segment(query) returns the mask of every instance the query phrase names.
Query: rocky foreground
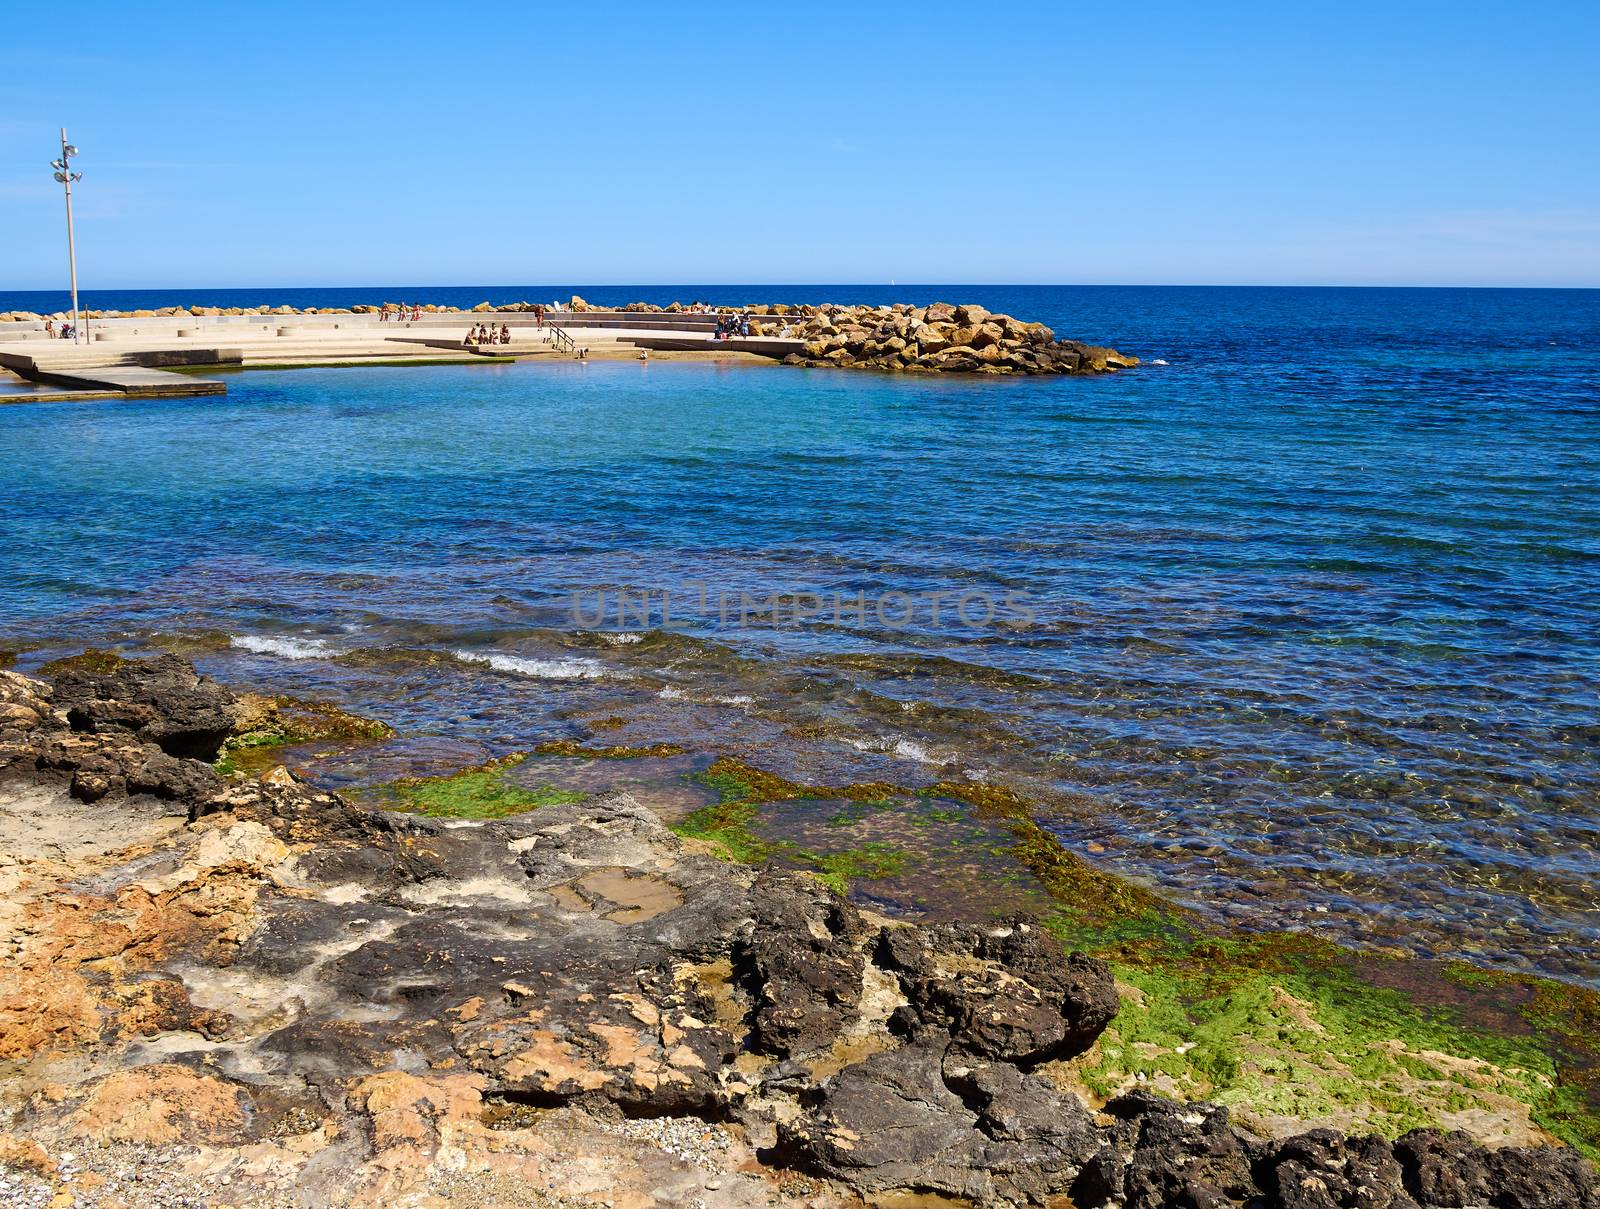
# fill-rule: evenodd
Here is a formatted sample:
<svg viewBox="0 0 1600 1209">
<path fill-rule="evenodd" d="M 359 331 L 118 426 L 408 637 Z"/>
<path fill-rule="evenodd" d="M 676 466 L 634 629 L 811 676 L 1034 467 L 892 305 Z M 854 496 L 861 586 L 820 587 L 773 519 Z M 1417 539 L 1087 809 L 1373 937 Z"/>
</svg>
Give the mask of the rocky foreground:
<svg viewBox="0 0 1600 1209">
<path fill-rule="evenodd" d="M 1415 1131 L 1394 1142 L 1322 1131 L 1271 1141 L 1235 1128 L 1224 1109 L 1136 1092 L 1089 1106 L 1076 1093 L 1071 1065 L 1118 1013 L 1118 987 L 1102 962 L 1066 952 L 1024 919 L 996 928 L 906 925 L 865 916 L 809 876 L 728 865 L 678 838 L 636 802 L 615 794 L 492 821 L 442 821 L 360 808 L 277 770 L 260 779 L 223 777 L 212 762 L 254 707 L 170 657 L 63 671 L 52 684 L 0 671 L 0 1089 L 0 1203 L 40 1205 L 853 1205 L 917 1193 L 982 1205 L 1347 1207 L 1600 1207 L 1600 1177 L 1576 1152 L 1552 1147 L 1485 1150 L 1464 1134 Z"/>
</svg>

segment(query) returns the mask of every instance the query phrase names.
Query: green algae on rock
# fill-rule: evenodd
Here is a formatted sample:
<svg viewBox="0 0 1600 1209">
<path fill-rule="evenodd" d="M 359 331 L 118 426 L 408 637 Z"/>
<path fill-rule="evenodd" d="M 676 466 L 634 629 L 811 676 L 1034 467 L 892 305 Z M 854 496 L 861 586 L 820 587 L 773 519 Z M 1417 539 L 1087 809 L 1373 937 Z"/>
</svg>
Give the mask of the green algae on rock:
<svg viewBox="0 0 1600 1209">
<path fill-rule="evenodd" d="M 36 674 L 52 679 L 64 672 L 75 671 L 105 673 L 114 671 L 129 661 L 115 651 L 99 648 L 90 648 L 77 655 L 65 657 L 50 661 L 40 666 Z"/>
<path fill-rule="evenodd" d="M 212 629 L 200 629 L 150 635 L 146 641 L 152 647 L 187 658 L 230 650 L 233 636 L 225 631 Z"/>
<path fill-rule="evenodd" d="M 917 791 L 876 783 L 824 787 L 802 786 L 727 756 L 696 777 L 720 798 L 675 825 L 678 834 L 707 841 L 728 859 L 755 864 L 773 861 L 812 869 L 842 893 L 862 893 L 861 881 L 894 876 L 925 857 L 914 848 L 821 850 L 767 838 L 770 808 L 779 803 L 840 803 L 821 822 L 838 833 L 917 800 L 948 821 L 959 803 L 994 830 L 976 841 L 1035 885 L 1040 918 L 1065 944 L 1111 962 L 1123 991 L 1123 1008 L 1094 1048 L 1054 1074 L 1099 1101 L 1137 1087 L 1222 1103 L 1267 1133 L 1282 1134 L 1317 1125 L 1394 1137 L 1418 1127 L 1463 1128 L 1508 1144 L 1527 1145 L 1556 1138 L 1592 1157 L 1600 1155 L 1600 1097 L 1596 1096 L 1600 995 L 1532 976 L 1504 975 L 1378 952 L 1358 952 L 1301 934 L 1244 935 L 1227 932 L 1156 892 L 1096 867 L 1069 851 L 1033 817 L 1026 798 L 1002 786 L 946 781 Z M 996 873 L 993 910 L 1005 912 L 999 892 L 1010 877 Z"/>
<path fill-rule="evenodd" d="M 437 818 L 481 819 L 501 818 L 546 806 L 564 804 L 582 800 L 585 795 L 546 785 L 531 789 L 508 779 L 506 774 L 527 759 L 527 753 L 514 753 L 479 766 L 443 776 L 405 778 L 376 787 L 366 795 L 375 803 L 390 808 Z"/>
<path fill-rule="evenodd" d="M 1302 1206 L 1282 1190 L 1342 1169 L 1319 1154 L 1377 1156 L 1386 1175 L 1361 1184 L 1400 1204 L 1423 1162 L 1464 1175 L 1472 1204 L 1592 1204 L 1600 1184 L 1572 1150 L 1528 1148 L 1564 1124 L 1578 1146 L 1594 1146 L 1581 1117 L 1560 1121 L 1576 1088 L 1547 1032 L 1591 1030 L 1597 1003 L 1533 980 L 1344 949 L 1302 934 L 1234 935 L 1187 917 L 1106 939 L 1105 916 L 1063 902 L 1049 918 L 1055 939 L 1026 919 L 995 920 L 999 895 L 971 895 L 964 924 L 872 919 L 810 878 L 740 871 L 672 838 L 652 811 L 623 791 L 470 825 L 378 817 L 296 780 L 224 782 L 197 759 L 163 761 L 120 729 L 73 731 L 42 684 L 0 673 L 12 697 L 13 776 L 58 788 L 90 759 L 109 772 L 101 809 L 148 815 L 136 798 L 150 768 L 189 774 L 164 783 L 173 817 L 192 820 L 161 840 L 161 864 L 206 890 L 159 925 L 161 942 L 106 954 L 97 928 L 66 969 L 73 996 L 94 989 L 79 1047 L 105 1041 L 98 1020 L 130 976 L 181 987 L 215 965 L 262 1002 L 228 1023 L 229 1039 L 296 1063 L 274 1087 L 182 1077 L 237 1106 L 244 1129 L 221 1140 L 258 1145 L 281 1087 L 316 1088 L 306 1119 L 327 1105 L 342 1138 L 417 1137 L 394 1111 L 392 1087 L 421 1077 L 391 1068 L 401 1046 L 435 1070 L 485 1081 L 408 1100 L 426 1129 L 448 1100 L 474 1119 L 493 1084 L 538 1105 L 598 1100 L 625 1114 L 771 1125 L 771 1094 L 784 1097 L 772 1159 L 869 1193 L 932 1187 L 972 1203 L 1074 1203 L 1177 1204 L 1186 1188 L 1202 1200 Z M 992 809 L 881 786 L 816 791 L 731 761 L 709 765 L 732 824 L 772 844 L 772 817 L 809 817 L 809 834 L 854 840 L 883 822 L 926 812 L 929 836 L 961 828 L 1010 859 L 1016 799 L 987 794 Z M 142 672 L 68 673 L 53 692 L 103 707 L 90 721 L 137 720 L 141 732 L 171 737 L 233 716 L 225 690 L 155 659 Z M 458 817 L 452 793 L 480 807 L 509 788 L 529 793 L 540 765 L 515 755 L 455 775 L 400 784 L 422 803 Z M 73 893 L 65 930 L 29 929 L 38 978 L 50 979 L 80 935 L 81 894 Z M 145 1100 L 159 1096 L 179 1067 L 142 1065 L 110 1074 Z M 1301 1130 L 1340 1122 L 1388 1136 L 1424 1124 L 1462 1125 L 1473 1134 L 1409 1133 L 1397 1142 Z M 8 1016 L 21 1055 L 62 1041 L 14 1006 Z M 288 1031 L 278 1008 L 286 973 L 319 992 Z M 138 1030 L 193 1033 L 196 1017 L 178 997 Z M 150 906 L 144 889 L 98 905 L 115 925 Z M 150 851 L 141 848 L 108 885 L 151 885 Z M 71 1120 L 36 1102 L 33 1123 L 65 1127 Z M 102 1093 L 77 1079 L 66 1113 Z M 1094 936 L 1105 957 L 1074 952 L 1078 935 Z M 1089 1167 L 1112 1180 L 1097 1192 L 1079 1181 Z M 1437 1209 L 1469 1198 L 1428 1194 L 1415 1199 Z M 127 707 L 148 701 L 166 712 L 153 719 Z M 793 807 L 769 812 L 764 789 Z"/>
<path fill-rule="evenodd" d="M 339 741 L 377 742 L 394 736 L 394 730 L 383 722 L 354 715 L 329 702 L 312 701 L 288 696 L 271 696 L 249 693 L 238 696 L 234 706 L 234 733 L 226 740 L 215 767 L 225 775 L 240 773 L 257 776 L 281 762 L 272 754 L 281 748 L 304 743 Z"/>
<path fill-rule="evenodd" d="M 1092 1051 L 1077 1063 L 1076 1075 L 1095 1095 L 1106 1099 L 1136 1086 L 1229 1105 L 1245 1120 L 1274 1135 L 1314 1125 L 1395 1137 L 1417 1127 L 1474 1125 L 1476 1134 L 1519 1145 L 1539 1140 L 1541 1131 L 1586 1148 L 1591 1131 L 1568 1129 L 1566 1098 L 1558 1093 L 1559 1065 L 1540 1038 L 1475 1029 L 1453 1012 L 1363 978 L 1358 967 L 1365 958 L 1311 938 L 1271 936 L 1201 941 L 1185 951 L 1131 955 L 1127 947 L 1098 953 L 1115 967 L 1124 996 L 1123 1008 Z"/>
<path fill-rule="evenodd" d="M 687 749 L 676 743 L 661 743 L 639 746 L 620 745 L 602 746 L 586 746 L 574 740 L 564 739 L 540 743 L 533 750 L 535 755 L 599 759 L 631 759 L 665 757 L 685 754 Z"/>
<path fill-rule="evenodd" d="M 672 827 L 680 836 L 706 842 L 729 860 L 757 865 L 772 860 L 811 872 L 842 895 L 848 893 L 852 882 L 896 876 L 914 859 L 912 854 L 888 844 L 876 843 L 822 852 L 787 841 L 761 839 L 750 826 L 759 816 L 761 802 L 846 796 L 859 801 L 881 800 L 889 786 L 851 786 L 846 791 L 806 789 L 730 757 L 721 757 L 694 779 L 719 793 L 719 801 L 692 813 Z"/>
<path fill-rule="evenodd" d="M 1074 913 L 1081 926 L 1107 934 L 1147 934 L 1188 927 L 1188 912 L 1163 897 L 1124 878 L 1107 873 L 1065 849 L 1057 838 L 1035 822 L 1028 802 L 1009 788 L 984 783 L 943 781 L 921 792 L 971 804 L 981 817 L 997 820 L 1012 837 L 1010 856 L 1031 873 L 1061 909 Z"/>
</svg>

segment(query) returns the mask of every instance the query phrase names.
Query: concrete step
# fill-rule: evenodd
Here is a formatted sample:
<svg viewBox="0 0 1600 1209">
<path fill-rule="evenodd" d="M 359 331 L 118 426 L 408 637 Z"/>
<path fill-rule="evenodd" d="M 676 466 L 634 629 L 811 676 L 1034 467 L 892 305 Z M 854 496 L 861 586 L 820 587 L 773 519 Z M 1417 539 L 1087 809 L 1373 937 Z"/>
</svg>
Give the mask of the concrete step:
<svg viewBox="0 0 1600 1209">
<path fill-rule="evenodd" d="M 181 397 L 225 394 L 227 389 L 223 382 L 163 370 L 140 367 L 106 367 L 72 372 L 44 372 L 39 375 L 41 381 L 71 390 L 115 390 L 130 398 Z"/>
</svg>

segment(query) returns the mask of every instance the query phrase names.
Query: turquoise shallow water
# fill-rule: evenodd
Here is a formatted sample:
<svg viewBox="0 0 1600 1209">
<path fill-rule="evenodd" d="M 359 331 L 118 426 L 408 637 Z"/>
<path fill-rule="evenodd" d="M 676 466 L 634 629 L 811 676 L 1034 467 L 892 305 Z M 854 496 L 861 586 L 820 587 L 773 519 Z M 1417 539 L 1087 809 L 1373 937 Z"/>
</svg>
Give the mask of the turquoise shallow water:
<svg viewBox="0 0 1600 1209">
<path fill-rule="evenodd" d="M 344 696 L 453 751 L 497 750 L 577 730 L 574 716 L 618 711 L 651 733 L 714 743 L 814 776 L 976 776 L 1019 780 L 1049 801 L 1048 823 L 1077 849 L 1242 921 L 1313 929 L 1600 982 L 1600 292 L 964 288 L 898 293 L 974 300 L 1163 362 L 1109 379 L 966 380 L 664 363 L 243 373 L 224 400 L 0 407 L 0 644 L 33 647 L 22 666 L 69 645 L 215 631 L 201 662 L 220 674 Z M 802 298 L 800 288 L 685 287 L 664 297 Z M 656 594 L 618 621 L 617 588 Z M 421 649 L 473 657 L 425 665 L 393 655 Z M 777 616 L 739 615 L 777 593 Z M 809 287 L 811 297 L 849 297 L 852 287 Z"/>
</svg>

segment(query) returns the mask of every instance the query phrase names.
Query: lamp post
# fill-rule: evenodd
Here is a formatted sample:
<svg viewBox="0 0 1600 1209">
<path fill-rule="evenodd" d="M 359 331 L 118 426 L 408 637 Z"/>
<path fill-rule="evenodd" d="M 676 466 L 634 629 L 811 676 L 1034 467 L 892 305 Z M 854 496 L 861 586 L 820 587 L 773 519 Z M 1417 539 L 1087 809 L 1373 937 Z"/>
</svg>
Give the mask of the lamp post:
<svg viewBox="0 0 1600 1209">
<path fill-rule="evenodd" d="M 82 174 L 70 171 L 70 159 L 78 154 L 78 149 L 67 142 L 65 130 L 61 128 L 62 158 L 51 162 L 55 180 L 63 184 L 65 192 L 71 292 L 73 337 L 76 344 L 81 338 L 80 332 L 74 236 L 71 199 L 71 184 L 82 179 Z"/>
</svg>

